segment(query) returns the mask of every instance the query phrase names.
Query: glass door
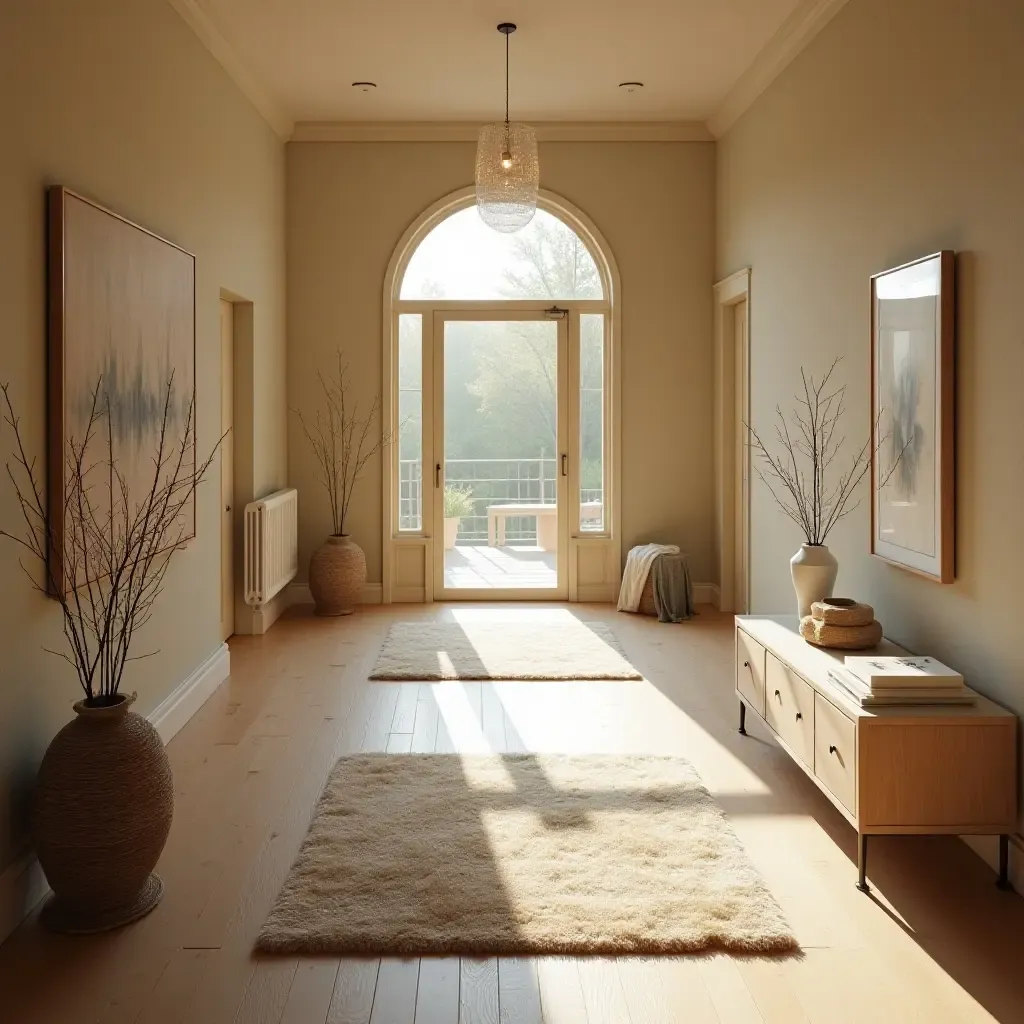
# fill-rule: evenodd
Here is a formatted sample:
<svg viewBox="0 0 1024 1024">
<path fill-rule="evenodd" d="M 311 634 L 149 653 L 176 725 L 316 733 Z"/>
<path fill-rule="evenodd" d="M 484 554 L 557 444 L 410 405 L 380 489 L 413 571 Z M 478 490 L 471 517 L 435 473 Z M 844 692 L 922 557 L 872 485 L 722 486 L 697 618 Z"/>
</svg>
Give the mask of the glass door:
<svg viewBox="0 0 1024 1024">
<path fill-rule="evenodd" d="M 564 311 L 446 311 L 435 312 L 434 333 L 435 414 L 434 419 L 434 563 L 435 594 L 447 598 L 565 598 L 568 536 L 566 509 L 568 468 L 566 380 L 567 320 Z"/>
</svg>

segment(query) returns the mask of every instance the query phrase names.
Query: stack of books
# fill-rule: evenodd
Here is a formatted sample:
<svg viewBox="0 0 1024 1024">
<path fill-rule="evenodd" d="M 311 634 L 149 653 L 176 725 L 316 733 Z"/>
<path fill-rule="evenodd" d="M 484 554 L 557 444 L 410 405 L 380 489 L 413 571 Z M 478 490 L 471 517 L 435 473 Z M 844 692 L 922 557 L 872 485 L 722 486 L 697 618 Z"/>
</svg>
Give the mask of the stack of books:
<svg viewBox="0 0 1024 1024">
<path fill-rule="evenodd" d="M 837 666 L 828 673 L 829 679 L 844 694 L 862 707 L 877 707 L 899 705 L 926 705 L 973 704 L 976 696 L 965 685 L 961 675 L 933 658 L 910 656 L 846 656 L 844 666 Z"/>
</svg>

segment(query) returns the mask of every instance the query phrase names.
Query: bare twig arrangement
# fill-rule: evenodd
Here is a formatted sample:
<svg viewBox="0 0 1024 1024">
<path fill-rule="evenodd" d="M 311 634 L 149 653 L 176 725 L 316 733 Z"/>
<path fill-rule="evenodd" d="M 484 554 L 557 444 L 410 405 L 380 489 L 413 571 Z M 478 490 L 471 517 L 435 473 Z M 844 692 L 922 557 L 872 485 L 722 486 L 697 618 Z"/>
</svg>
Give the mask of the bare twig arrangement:
<svg viewBox="0 0 1024 1024">
<path fill-rule="evenodd" d="M 839 359 L 835 359 L 820 381 L 816 381 L 801 368 L 803 395 L 795 395 L 797 406 L 788 422 L 780 407 L 776 407 L 775 435 L 783 453 L 773 455 L 757 431 L 749 424 L 750 446 L 762 464 L 754 468 L 781 509 L 801 530 L 808 545 L 822 546 L 834 526 L 858 507 L 860 499 L 850 504 L 855 491 L 872 466 L 872 439 L 877 433 L 878 420 L 867 441 L 853 454 L 849 464 L 831 484 L 827 481 L 834 463 L 842 454 L 845 437 L 837 434 L 845 410 L 846 385 L 834 386 L 830 383 Z M 880 488 L 888 481 L 903 455 L 900 450 L 892 466 L 878 484 Z M 873 442 L 876 454 L 889 435 Z"/>
<path fill-rule="evenodd" d="M 318 481 L 327 489 L 332 517 L 333 536 L 343 536 L 354 489 L 368 461 L 392 441 L 394 435 L 382 432 L 378 437 L 372 436 L 373 423 L 380 413 L 381 401 L 379 394 L 375 396 L 366 415 L 360 416 L 359 401 L 351 399 L 348 367 L 338 351 L 336 374 L 326 376 L 318 371 L 317 375 L 325 400 L 325 408 L 317 410 L 314 418 L 310 421 L 301 410 L 294 410 L 315 456 L 319 470 Z"/>
<path fill-rule="evenodd" d="M 116 458 L 109 398 L 100 379 L 93 388 L 84 437 L 70 439 L 65 456 L 64 494 L 54 495 L 49 516 L 35 457 L 28 457 L 8 384 L 0 385 L 5 402 L 4 419 L 14 432 L 15 454 L 6 468 L 21 510 L 24 529 L 21 536 L 1 529 L 0 535 L 14 541 L 41 563 L 45 571 L 42 583 L 24 564 L 20 565 L 35 589 L 56 599 L 62 608 L 64 633 L 70 653 L 49 650 L 69 663 L 75 670 L 90 706 L 109 704 L 115 701 L 127 663 L 159 653 L 133 654 L 133 637 L 151 618 L 174 550 L 186 538 L 184 511 L 211 466 L 221 441 L 201 464 L 197 464 L 194 393 L 189 403 L 181 436 L 172 438 L 175 410 L 173 373 L 166 386 L 151 479 L 131 490 Z"/>
</svg>

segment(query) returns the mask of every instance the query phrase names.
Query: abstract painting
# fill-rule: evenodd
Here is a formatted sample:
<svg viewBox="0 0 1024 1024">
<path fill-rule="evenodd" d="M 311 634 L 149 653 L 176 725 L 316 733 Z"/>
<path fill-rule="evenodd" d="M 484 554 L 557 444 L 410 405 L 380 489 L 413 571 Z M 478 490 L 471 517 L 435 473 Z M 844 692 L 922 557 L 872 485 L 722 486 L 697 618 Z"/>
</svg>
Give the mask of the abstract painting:
<svg viewBox="0 0 1024 1024">
<path fill-rule="evenodd" d="M 892 563 L 947 584 L 954 580 L 954 252 L 943 251 L 872 277 L 872 403 L 873 449 L 872 553 Z"/>
<path fill-rule="evenodd" d="M 63 568 L 67 557 L 64 497 L 69 470 L 68 457 L 73 442 L 82 443 L 92 413 L 94 392 L 109 415 L 91 444 L 87 460 L 97 465 L 109 461 L 107 443 L 130 496 L 141 497 L 154 481 L 154 461 L 166 404 L 169 408 L 167 436 L 179 444 L 188 426 L 194 427 L 195 351 L 195 258 L 183 249 L 64 187 L 54 186 L 48 190 L 49 252 L 48 308 L 49 366 L 48 480 L 49 484 L 51 582 L 65 579 Z M 195 505 L 191 498 L 182 511 L 181 541 L 195 537 Z M 185 453 L 189 471 L 194 470 L 194 448 Z"/>
</svg>

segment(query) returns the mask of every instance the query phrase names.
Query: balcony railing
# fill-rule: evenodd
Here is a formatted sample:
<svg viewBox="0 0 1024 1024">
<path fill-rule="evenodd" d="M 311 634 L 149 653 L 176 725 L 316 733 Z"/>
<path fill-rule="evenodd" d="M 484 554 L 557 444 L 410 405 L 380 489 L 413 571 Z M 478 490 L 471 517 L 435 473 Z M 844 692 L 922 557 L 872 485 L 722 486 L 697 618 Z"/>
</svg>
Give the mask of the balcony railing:
<svg viewBox="0 0 1024 1024">
<path fill-rule="evenodd" d="M 458 536 L 458 544 L 487 544 L 487 506 L 498 504 L 555 504 L 557 491 L 557 459 L 552 456 L 528 459 L 448 459 L 445 464 L 445 485 L 466 489 L 472 493 L 473 514 L 461 518 Z M 401 460 L 399 464 L 399 525 L 402 530 L 421 529 L 423 500 L 422 464 L 420 460 Z M 507 517 L 505 528 L 505 543 L 537 544 L 537 516 Z M 602 488 L 581 489 L 580 503 L 602 504 L 603 500 Z M 602 530 L 604 525 L 600 519 L 592 517 L 581 524 L 584 530 Z"/>
</svg>

